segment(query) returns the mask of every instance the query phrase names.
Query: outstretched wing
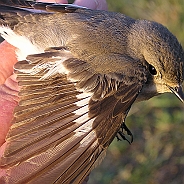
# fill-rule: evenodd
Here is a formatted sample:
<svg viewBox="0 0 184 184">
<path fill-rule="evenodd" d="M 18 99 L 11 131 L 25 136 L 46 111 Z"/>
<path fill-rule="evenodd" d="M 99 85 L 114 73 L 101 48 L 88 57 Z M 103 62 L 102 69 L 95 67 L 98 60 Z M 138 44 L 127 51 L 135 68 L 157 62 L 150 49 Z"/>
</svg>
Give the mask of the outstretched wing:
<svg viewBox="0 0 184 184">
<path fill-rule="evenodd" d="M 5 152 L 0 161 L 0 166 L 6 169 L 6 175 L 1 179 L 10 184 L 33 183 L 37 184 L 43 182 L 47 184 L 56 183 L 81 183 L 89 173 L 103 158 L 107 149 L 119 130 L 132 104 L 136 98 L 145 81 L 144 68 L 136 62 L 132 62 L 131 58 L 120 57 L 120 54 L 114 57 L 103 55 L 98 56 L 102 62 L 104 58 L 105 62 L 100 63 L 100 67 L 105 67 L 100 70 L 98 66 L 91 60 L 90 62 L 75 56 L 69 48 L 63 46 L 50 48 L 39 54 L 29 55 L 26 60 L 20 61 L 15 65 L 15 70 L 20 88 L 20 101 L 18 106 L 15 110 L 13 124 L 7 136 L 7 146 Z M 38 8 L 48 10 L 63 12 L 63 5 L 49 5 L 40 3 Z M 119 59 L 118 63 L 119 65 L 113 68 L 113 62 L 107 63 L 110 57 L 112 61 Z M 73 11 L 78 8 L 70 7 L 67 11 Z M 18 23 L 11 22 L 11 26 Z"/>
<path fill-rule="evenodd" d="M 64 48 L 53 48 L 46 52 L 41 54 L 27 56 L 27 60 L 18 62 L 15 66 L 18 81 L 21 88 L 19 95 L 20 99 L 19 105 L 15 110 L 13 124 L 7 136 L 7 147 L 0 163 L 2 167 L 7 168 L 7 174 L 5 180 L 9 183 L 39 183 L 43 182 L 48 184 L 55 183 L 81 183 L 85 177 L 98 162 L 103 158 L 107 148 L 116 135 L 131 106 L 142 87 L 141 83 L 126 84 L 123 80 L 122 74 L 115 74 L 104 75 L 88 70 L 89 66 L 86 62 L 73 58 L 71 53 Z"/>
</svg>

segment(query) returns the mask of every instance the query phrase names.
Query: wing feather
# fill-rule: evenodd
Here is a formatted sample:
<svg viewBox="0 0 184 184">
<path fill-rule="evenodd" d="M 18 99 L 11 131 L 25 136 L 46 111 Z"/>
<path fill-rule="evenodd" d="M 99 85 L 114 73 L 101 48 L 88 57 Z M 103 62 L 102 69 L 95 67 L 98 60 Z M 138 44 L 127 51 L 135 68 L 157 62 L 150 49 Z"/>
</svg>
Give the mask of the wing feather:
<svg viewBox="0 0 184 184">
<path fill-rule="evenodd" d="M 13 124 L 7 136 L 7 146 L 5 152 L 0 161 L 0 166 L 7 169 L 4 178 L 8 184 L 35 183 L 35 184 L 43 182 L 48 184 L 55 183 L 81 183 L 93 168 L 100 163 L 107 149 L 119 130 L 131 106 L 141 89 L 144 82 L 144 78 L 136 83 L 130 82 L 131 83 L 124 82 L 124 77 L 117 73 L 102 74 L 95 72 L 87 62 L 71 57 L 72 55 L 68 50 L 52 48 L 49 54 L 49 50 L 45 53 L 32 55 L 27 57 L 28 61 L 24 61 L 18 62 L 15 66 L 18 81 L 21 88 L 19 95 L 20 99 L 19 105 L 15 110 Z M 64 52 L 68 54 L 68 57 L 63 56 Z M 37 69 L 39 64 L 39 72 Z M 50 72 L 49 76 L 46 72 Z"/>
</svg>

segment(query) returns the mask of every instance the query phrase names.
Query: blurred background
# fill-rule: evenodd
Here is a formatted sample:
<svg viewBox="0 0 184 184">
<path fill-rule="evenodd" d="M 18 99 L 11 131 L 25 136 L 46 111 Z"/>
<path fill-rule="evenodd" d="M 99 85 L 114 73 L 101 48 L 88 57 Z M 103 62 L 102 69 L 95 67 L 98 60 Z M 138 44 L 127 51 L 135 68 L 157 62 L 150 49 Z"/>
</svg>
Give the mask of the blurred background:
<svg viewBox="0 0 184 184">
<path fill-rule="evenodd" d="M 184 105 L 172 94 L 164 94 L 148 101 L 135 104 L 134 105 L 126 120 L 126 124 L 132 132 L 134 136 L 134 142 L 130 145 L 125 141 L 118 141 L 115 139 L 109 148 L 107 155 L 100 166 L 93 170 L 90 176 L 89 184 L 171 184 L 184 184 Z M 147 19 L 159 22 L 167 27 L 178 39 L 184 47 L 184 0 L 169 0 L 165 1 L 155 0 L 107 0 L 108 4 L 109 10 L 123 13 L 133 18 L 140 19 Z"/>
<path fill-rule="evenodd" d="M 134 104 L 129 114 L 129 116 L 126 120 L 126 124 L 133 134 L 134 136 L 134 142 L 130 145 L 125 141 L 118 141 L 115 139 L 108 149 L 107 155 L 103 161 L 102 164 L 92 171 L 88 184 L 163 184 L 161 183 L 170 184 L 184 184 L 184 105 L 172 94 L 165 94 L 144 102 Z M 155 0 L 107 0 L 108 4 L 109 10 L 123 13 L 133 18 L 140 19 L 146 19 L 156 21 L 164 25 L 176 36 L 184 47 L 184 0 L 169 0 L 165 1 Z"/>
</svg>

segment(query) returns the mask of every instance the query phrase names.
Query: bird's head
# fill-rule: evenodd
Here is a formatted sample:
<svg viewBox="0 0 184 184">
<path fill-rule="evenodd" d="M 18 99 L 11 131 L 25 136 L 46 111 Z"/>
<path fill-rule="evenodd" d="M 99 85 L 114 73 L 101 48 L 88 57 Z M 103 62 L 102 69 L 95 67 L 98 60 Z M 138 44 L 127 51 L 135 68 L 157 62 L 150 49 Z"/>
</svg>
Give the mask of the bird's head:
<svg viewBox="0 0 184 184">
<path fill-rule="evenodd" d="M 184 79 L 184 52 L 182 47 L 175 36 L 165 27 L 158 23 L 144 20 L 139 20 L 139 28 L 137 28 L 138 33 L 137 34 L 139 38 L 140 42 L 139 43 L 140 53 L 145 66 L 147 67 L 148 78 L 147 82 L 143 88 L 141 96 L 145 94 L 149 98 L 158 94 L 168 92 L 172 92 L 184 103 L 184 95 L 181 87 Z"/>
</svg>

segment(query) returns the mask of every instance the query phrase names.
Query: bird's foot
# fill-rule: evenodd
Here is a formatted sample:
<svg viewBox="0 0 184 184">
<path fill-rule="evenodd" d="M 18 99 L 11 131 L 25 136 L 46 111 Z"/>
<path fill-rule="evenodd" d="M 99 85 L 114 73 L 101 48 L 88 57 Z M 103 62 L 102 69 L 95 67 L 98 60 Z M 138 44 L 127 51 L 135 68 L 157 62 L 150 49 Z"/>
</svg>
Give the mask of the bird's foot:
<svg viewBox="0 0 184 184">
<path fill-rule="evenodd" d="M 126 140 L 130 145 L 133 141 L 133 135 L 124 122 L 123 122 L 119 131 L 116 136 L 118 141 L 121 140 Z M 126 131 L 127 135 L 128 135 L 132 138 L 130 140 L 126 138 L 126 134 L 123 132 Z"/>
</svg>

